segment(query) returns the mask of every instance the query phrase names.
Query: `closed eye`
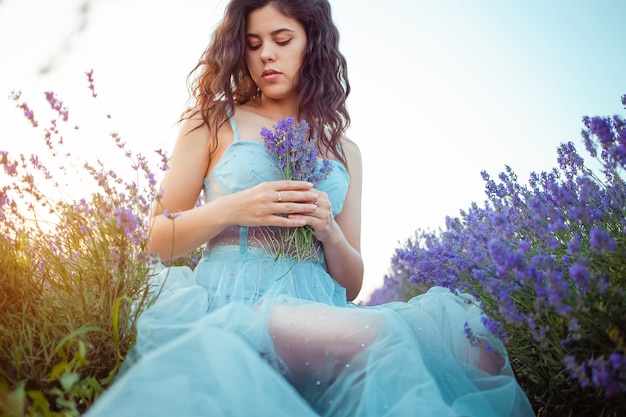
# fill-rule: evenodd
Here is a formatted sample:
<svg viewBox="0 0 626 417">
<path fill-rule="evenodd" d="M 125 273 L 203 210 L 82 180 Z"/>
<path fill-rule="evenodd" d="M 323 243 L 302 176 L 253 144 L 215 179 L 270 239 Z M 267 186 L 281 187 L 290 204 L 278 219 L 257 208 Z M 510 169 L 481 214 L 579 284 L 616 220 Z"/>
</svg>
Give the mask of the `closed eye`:
<svg viewBox="0 0 626 417">
<path fill-rule="evenodd" d="M 285 46 L 289 44 L 293 38 L 294 30 L 287 28 L 281 28 L 273 31 L 269 34 L 276 44 L 280 46 Z M 258 34 L 252 33 L 247 33 L 246 36 L 247 44 L 247 48 L 252 51 L 258 50 L 262 45 L 262 38 Z"/>
<path fill-rule="evenodd" d="M 260 49 L 262 45 L 263 44 L 257 44 L 251 45 L 253 44 L 248 44 L 247 46 L 249 50 L 255 51 Z M 284 46 L 288 45 L 291 41 L 292 40 L 291 38 L 284 41 L 276 41 L 276 44 L 280 46 Z"/>
</svg>

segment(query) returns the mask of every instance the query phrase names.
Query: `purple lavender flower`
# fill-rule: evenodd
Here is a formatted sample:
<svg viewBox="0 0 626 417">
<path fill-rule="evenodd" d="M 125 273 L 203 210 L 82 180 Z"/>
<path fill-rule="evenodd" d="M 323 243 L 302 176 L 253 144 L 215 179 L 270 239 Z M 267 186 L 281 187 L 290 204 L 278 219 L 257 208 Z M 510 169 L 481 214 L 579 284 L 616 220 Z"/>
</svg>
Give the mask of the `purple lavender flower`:
<svg viewBox="0 0 626 417">
<path fill-rule="evenodd" d="M 593 134 L 597 136 L 603 148 L 607 148 L 612 144 L 614 140 L 611 123 L 607 118 L 597 116 L 589 119 L 588 127 Z"/>
<path fill-rule="evenodd" d="M 284 179 L 302 181 L 306 181 L 316 185 L 325 179 L 330 173 L 333 166 L 328 159 L 319 159 L 318 136 L 317 132 L 310 133 L 309 125 L 303 120 L 297 124 L 292 116 L 285 119 L 277 121 L 272 131 L 264 127 L 260 133 L 264 141 L 268 153 L 276 159 L 275 167 L 279 170 Z M 300 260 L 310 258 L 317 253 L 313 229 L 309 225 L 293 229 L 291 233 L 283 234 L 282 245 L 278 257 L 285 256 L 285 252 L 289 252 L 289 248 L 295 248 L 295 257 Z"/>
<path fill-rule="evenodd" d="M 590 242 L 591 248 L 600 251 L 614 251 L 616 246 L 615 240 L 605 231 L 596 226 L 590 231 Z"/>
<path fill-rule="evenodd" d="M 10 176 L 16 176 L 17 174 L 18 161 L 10 161 L 8 152 L 4 151 L 0 151 L 0 163 L 3 167 L 6 174 Z"/>
<path fill-rule="evenodd" d="M 583 290 L 588 291 L 590 287 L 590 282 L 591 278 L 589 273 L 586 267 L 579 262 L 575 262 L 569 269 L 570 276 L 577 286 Z"/>
<path fill-rule="evenodd" d="M 45 96 L 52 109 L 56 111 L 62 119 L 64 121 L 68 121 L 69 115 L 69 109 L 63 106 L 63 102 L 57 98 L 56 94 L 51 91 L 47 91 L 49 92 L 45 92 Z"/>
<path fill-rule="evenodd" d="M 290 116 L 283 120 L 279 120 L 274 126 L 273 132 L 263 127 L 261 134 L 269 154 L 277 158 L 276 166 L 285 179 L 311 182 L 315 185 L 324 180 L 329 174 L 332 169 L 332 165 L 328 159 L 319 160 L 318 156 L 319 152 L 317 145 L 318 135 L 316 131 L 310 137 L 310 128 L 304 119 L 299 123 L 295 122 L 294 118 Z"/>
<path fill-rule="evenodd" d="M 87 81 L 89 84 L 88 88 L 91 90 L 92 96 L 92 97 L 96 98 L 97 97 L 97 93 L 95 91 L 95 87 L 93 75 L 93 69 L 89 69 L 91 70 L 85 72 L 86 78 L 87 76 Z"/>
<path fill-rule="evenodd" d="M 115 218 L 117 227 L 118 229 L 122 229 L 127 234 L 129 234 L 136 230 L 139 225 L 139 220 L 138 216 L 134 214 L 132 210 L 128 208 L 118 207 L 114 210 L 113 214 Z"/>
</svg>

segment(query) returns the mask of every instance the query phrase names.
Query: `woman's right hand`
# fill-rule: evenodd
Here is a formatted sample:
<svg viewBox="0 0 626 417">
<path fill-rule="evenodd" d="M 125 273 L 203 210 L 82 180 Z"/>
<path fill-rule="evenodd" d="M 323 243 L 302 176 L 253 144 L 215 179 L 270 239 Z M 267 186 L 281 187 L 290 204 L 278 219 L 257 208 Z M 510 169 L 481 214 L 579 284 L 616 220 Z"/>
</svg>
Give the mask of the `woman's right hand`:
<svg viewBox="0 0 626 417">
<path fill-rule="evenodd" d="M 248 189 L 222 197 L 221 203 L 225 204 L 224 215 L 224 220 L 229 225 L 252 226 L 265 226 L 298 227 L 304 226 L 306 222 L 301 219 L 291 219 L 286 216 L 290 214 L 303 213 L 311 213 L 317 210 L 316 202 L 319 196 L 313 189 L 313 184 L 302 181 L 281 180 L 281 181 L 264 182 Z"/>
</svg>

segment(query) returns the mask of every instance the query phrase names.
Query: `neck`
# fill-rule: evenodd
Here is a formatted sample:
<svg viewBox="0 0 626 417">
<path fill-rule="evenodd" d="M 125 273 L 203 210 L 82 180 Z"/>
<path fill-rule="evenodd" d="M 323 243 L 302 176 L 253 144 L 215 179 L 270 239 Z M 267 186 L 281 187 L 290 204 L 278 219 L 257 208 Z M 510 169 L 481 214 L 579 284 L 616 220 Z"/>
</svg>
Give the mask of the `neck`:
<svg viewBox="0 0 626 417">
<path fill-rule="evenodd" d="M 272 99 L 262 95 L 259 100 L 258 105 L 264 115 L 269 118 L 276 120 L 283 119 L 289 116 L 297 117 L 298 111 L 295 97 L 276 100 L 277 99 Z"/>
</svg>

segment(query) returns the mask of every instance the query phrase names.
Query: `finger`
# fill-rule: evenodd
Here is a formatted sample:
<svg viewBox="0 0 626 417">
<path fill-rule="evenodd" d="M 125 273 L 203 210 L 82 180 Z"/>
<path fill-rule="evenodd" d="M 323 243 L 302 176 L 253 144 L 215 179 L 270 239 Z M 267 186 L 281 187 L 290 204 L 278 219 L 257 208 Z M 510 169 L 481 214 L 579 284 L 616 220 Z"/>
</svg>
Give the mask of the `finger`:
<svg viewBox="0 0 626 417">
<path fill-rule="evenodd" d="M 313 213 L 317 211 L 319 207 L 314 204 L 310 203 L 299 203 L 291 202 L 287 203 L 283 202 L 276 205 L 277 210 L 276 214 L 285 214 L 287 215 L 300 213 L 305 214 Z"/>
<path fill-rule="evenodd" d="M 319 207 L 319 208 L 323 208 L 325 209 L 330 207 L 330 202 L 326 196 L 325 195 L 321 195 L 313 201 L 313 204 Z"/>
<path fill-rule="evenodd" d="M 301 227 L 306 225 L 307 223 L 305 219 L 300 217 L 295 217 L 287 216 L 287 217 L 279 215 L 275 215 L 273 224 L 270 226 L 291 227 Z"/>
<path fill-rule="evenodd" d="M 314 221 L 327 218 L 329 214 L 328 210 L 319 207 L 314 204 L 310 204 L 306 205 L 300 205 L 301 207 L 305 206 L 307 210 L 298 209 L 298 211 L 286 213 L 289 218 L 297 218 L 306 220 L 307 224 L 311 225 L 311 222 Z"/>
<path fill-rule="evenodd" d="M 297 191 L 279 190 L 271 191 L 273 197 L 271 197 L 275 202 L 280 203 L 294 202 L 299 203 L 310 203 L 314 204 L 319 198 L 319 194 L 314 192 L 306 191 Z"/>
<path fill-rule="evenodd" d="M 311 216 L 303 215 L 302 213 L 298 213 L 296 214 L 289 214 L 286 218 L 290 220 L 297 221 L 298 221 L 304 224 L 302 225 L 307 225 L 311 226 L 313 223 L 313 219 Z"/>
<path fill-rule="evenodd" d="M 330 206 L 330 201 L 328 197 L 328 194 L 322 191 L 316 189 L 311 190 L 318 195 L 318 197 L 313 203 L 319 206 L 323 205 L 324 206 Z"/>
<path fill-rule="evenodd" d="M 285 180 L 281 180 L 272 182 L 272 186 L 275 190 L 279 191 L 286 190 L 284 191 L 291 190 L 297 190 L 304 191 L 313 189 L 313 184 L 309 182 L 303 181 Z"/>
</svg>

